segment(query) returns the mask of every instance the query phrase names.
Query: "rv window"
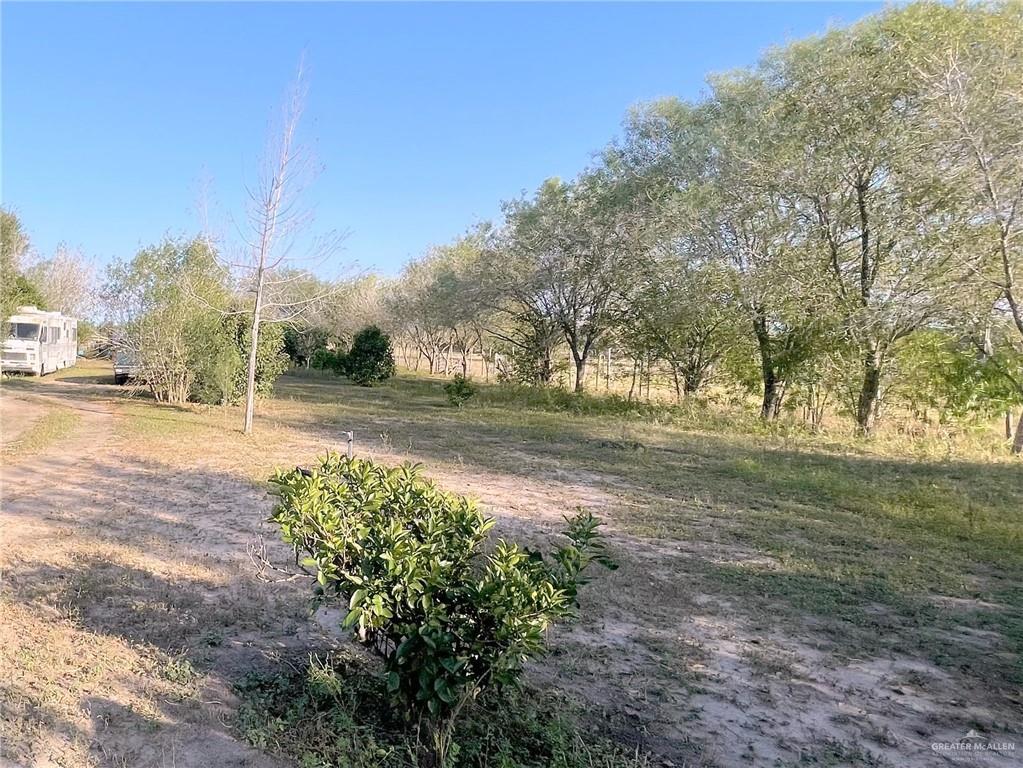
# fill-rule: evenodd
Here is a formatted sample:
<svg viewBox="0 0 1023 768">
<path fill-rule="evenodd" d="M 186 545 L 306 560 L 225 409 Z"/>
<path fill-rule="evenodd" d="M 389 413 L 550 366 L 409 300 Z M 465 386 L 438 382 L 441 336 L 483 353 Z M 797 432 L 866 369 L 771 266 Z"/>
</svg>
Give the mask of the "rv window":
<svg viewBox="0 0 1023 768">
<path fill-rule="evenodd" d="M 61 338 L 61 331 L 60 327 L 55 327 L 51 330 L 53 330 L 53 334 L 52 341 L 59 341 Z"/>
<path fill-rule="evenodd" d="M 42 342 L 47 342 L 47 329 L 44 325 L 40 330 L 39 341 Z"/>
<path fill-rule="evenodd" d="M 30 323 L 10 323 L 9 338 L 14 338 L 22 340 L 37 340 L 39 332 L 39 325 Z"/>
</svg>

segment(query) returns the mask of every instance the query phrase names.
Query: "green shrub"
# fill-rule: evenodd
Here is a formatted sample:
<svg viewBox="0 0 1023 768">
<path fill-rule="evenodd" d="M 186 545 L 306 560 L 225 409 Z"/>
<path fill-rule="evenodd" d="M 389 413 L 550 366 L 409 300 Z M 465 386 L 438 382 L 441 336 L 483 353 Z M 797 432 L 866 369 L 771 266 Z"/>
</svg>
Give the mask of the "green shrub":
<svg viewBox="0 0 1023 768">
<path fill-rule="evenodd" d="M 277 323 L 265 323 L 260 326 L 256 355 L 256 395 L 262 397 L 268 397 L 273 394 L 274 384 L 288 369 L 289 359 L 285 352 L 284 327 Z M 244 398 L 249 351 L 251 344 L 251 333 L 246 319 L 236 336 L 241 357 L 244 363 L 240 372 L 236 379 L 235 396 L 238 401 Z"/>
<path fill-rule="evenodd" d="M 363 386 L 368 386 L 375 382 L 386 380 L 395 374 L 395 364 L 389 336 L 375 326 L 368 326 L 355 335 L 351 348 L 343 361 L 343 373 L 356 383 Z"/>
<path fill-rule="evenodd" d="M 324 348 L 315 351 L 311 357 L 310 364 L 312 368 L 331 372 L 338 373 L 341 363 L 341 359 L 338 353 L 334 351 Z"/>
<path fill-rule="evenodd" d="M 244 386 L 244 370 L 245 362 L 242 357 L 242 351 L 237 344 L 233 328 L 230 332 L 219 326 L 218 332 L 210 334 L 200 359 L 196 363 L 195 379 L 189 399 L 202 403 L 221 405 L 237 402 L 238 396 L 236 392 L 240 374 Z M 230 323 L 235 323 L 234 318 L 229 318 Z"/>
<path fill-rule="evenodd" d="M 444 492 L 420 476 L 417 466 L 389 468 L 364 460 L 328 454 L 314 470 L 277 471 L 271 480 L 280 499 L 270 519 L 280 526 L 284 540 L 295 548 L 303 567 L 316 576 L 320 600 L 345 602 L 349 611 L 342 624 L 383 659 L 387 691 L 411 722 L 422 722 L 430 738 L 426 750 L 427 761 L 443 767 L 449 754 L 454 725 L 460 712 L 487 690 L 515 682 L 525 659 L 543 652 L 546 629 L 555 622 L 572 616 L 586 568 L 594 561 L 613 568 L 598 532 L 599 521 L 587 512 L 567 520 L 566 542 L 548 558 L 510 542 L 499 541 L 485 554 L 481 553 L 493 523 L 468 499 Z"/>
<path fill-rule="evenodd" d="M 244 398 L 251 333 L 245 315 L 229 315 L 221 319 L 198 348 L 193 368 L 195 372 L 190 399 L 209 404 L 226 404 L 239 402 Z M 261 326 L 257 351 L 256 376 L 256 395 L 262 397 L 272 396 L 275 381 L 287 370 L 288 358 L 284 351 L 284 329 L 278 324 L 266 323 Z"/>
<path fill-rule="evenodd" d="M 460 407 L 476 394 L 476 388 L 468 377 L 461 374 L 456 374 L 451 381 L 445 384 L 443 388 L 447 395 L 449 402 L 453 405 Z"/>
</svg>

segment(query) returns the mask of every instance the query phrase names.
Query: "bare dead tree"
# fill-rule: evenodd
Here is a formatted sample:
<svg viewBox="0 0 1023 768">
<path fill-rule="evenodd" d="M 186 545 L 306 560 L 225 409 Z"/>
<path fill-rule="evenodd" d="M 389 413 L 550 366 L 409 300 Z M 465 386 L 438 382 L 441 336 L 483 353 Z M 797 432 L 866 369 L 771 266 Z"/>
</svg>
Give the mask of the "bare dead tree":
<svg viewBox="0 0 1023 768">
<path fill-rule="evenodd" d="M 52 257 L 46 258 L 36 257 L 30 262 L 25 271 L 37 286 L 45 299 L 48 309 L 58 311 L 81 318 L 88 315 L 95 309 L 96 273 L 94 263 L 79 250 L 60 243 Z"/>
<path fill-rule="evenodd" d="M 245 253 L 241 260 L 228 265 L 239 276 L 242 286 L 253 294 L 243 430 L 245 434 L 251 433 L 255 407 L 255 386 L 258 344 L 261 327 L 266 322 L 292 322 L 336 293 L 336 281 L 310 293 L 296 291 L 296 286 L 309 284 L 311 266 L 324 264 L 339 253 L 344 236 L 343 232 L 333 231 L 317 236 L 309 234 L 313 218 L 312 209 L 303 204 L 304 193 L 317 171 L 313 156 L 307 147 L 299 142 L 297 133 L 307 94 L 304 63 L 300 62 L 296 78 L 285 97 L 278 130 L 272 131 L 264 164 L 255 187 L 247 189 L 249 205 L 242 237 Z"/>
</svg>

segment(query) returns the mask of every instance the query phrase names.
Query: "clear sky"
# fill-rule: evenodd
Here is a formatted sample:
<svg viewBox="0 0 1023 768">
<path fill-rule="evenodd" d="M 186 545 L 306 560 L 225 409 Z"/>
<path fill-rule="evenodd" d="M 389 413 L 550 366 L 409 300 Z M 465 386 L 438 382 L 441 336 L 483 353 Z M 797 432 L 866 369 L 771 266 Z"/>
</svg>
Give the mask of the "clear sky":
<svg viewBox="0 0 1023 768">
<path fill-rule="evenodd" d="M 349 229 L 345 258 L 391 275 L 430 245 L 450 240 L 476 220 L 497 217 L 501 201 L 533 189 L 549 176 L 573 177 L 615 133 L 629 105 L 665 95 L 699 98 L 707 73 L 752 64 L 766 48 L 858 18 L 880 7 L 869 3 L 484 4 L 188 3 L 71 4 L 2 2 L 2 201 L 19 214 L 37 250 L 45 255 L 63 241 L 103 263 L 171 234 L 194 233 L 201 223 L 196 211 L 203 178 L 210 179 L 215 220 L 237 216 L 266 140 L 268 125 L 304 49 L 309 67 L 309 93 L 303 130 L 324 169 L 309 193 L 320 229 Z"/>
</svg>

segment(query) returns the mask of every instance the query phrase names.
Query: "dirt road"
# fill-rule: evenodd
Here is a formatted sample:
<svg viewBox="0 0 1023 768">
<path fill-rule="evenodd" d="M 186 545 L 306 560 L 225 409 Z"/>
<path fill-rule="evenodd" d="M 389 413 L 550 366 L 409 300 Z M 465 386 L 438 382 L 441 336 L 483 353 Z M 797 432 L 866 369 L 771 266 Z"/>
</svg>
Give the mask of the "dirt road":
<svg viewBox="0 0 1023 768">
<path fill-rule="evenodd" d="M 67 407 L 80 416 L 75 433 L 43 453 L 4 463 L 0 537 L 5 541 L 0 561 L 4 576 L 0 598 L 0 668 L 13 671 L 0 690 L 5 732 L 0 753 L 25 765 L 222 766 L 270 766 L 278 763 L 237 740 L 225 723 L 233 703 L 230 681 L 288 645 L 312 642 L 302 594 L 272 591 L 254 579 L 245 551 L 265 507 L 265 495 L 251 484 L 209 472 L 191 472 L 132 454 L 117 440 L 114 407 L 99 400 L 79 400 L 70 388 L 33 400 L 33 408 Z"/>
<path fill-rule="evenodd" d="M 43 404 L 24 398 L 4 395 L 6 396 L 0 397 L 0 442 L 5 447 L 15 444 L 30 426 L 39 420 L 47 410 Z"/>
</svg>

